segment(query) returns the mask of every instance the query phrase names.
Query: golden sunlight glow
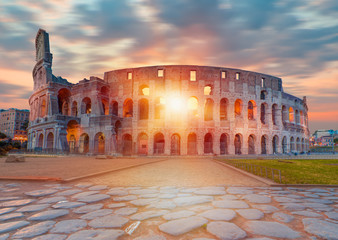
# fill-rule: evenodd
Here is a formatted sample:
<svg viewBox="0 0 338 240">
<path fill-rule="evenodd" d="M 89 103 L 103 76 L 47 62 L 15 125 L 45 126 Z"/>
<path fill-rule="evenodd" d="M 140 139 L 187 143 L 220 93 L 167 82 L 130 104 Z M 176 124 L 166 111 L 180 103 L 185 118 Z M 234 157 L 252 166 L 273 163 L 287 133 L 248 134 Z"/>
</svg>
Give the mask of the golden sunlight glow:
<svg viewBox="0 0 338 240">
<path fill-rule="evenodd" d="M 194 110 L 198 108 L 198 100 L 194 97 L 190 97 L 188 100 L 188 109 L 190 110 Z"/>
<path fill-rule="evenodd" d="M 176 112 L 184 110 L 184 105 L 185 107 L 184 101 L 181 97 L 177 96 L 170 96 L 172 97 L 168 97 L 166 102 L 168 106 L 171 111 L 175 111 Z"/>
<path fill-rule="evenodd" d="M 143 95 L 148 96 L 149 96 L 149 88 L 147 87 L 143 88 L 142 91 Z"/>
</svg>

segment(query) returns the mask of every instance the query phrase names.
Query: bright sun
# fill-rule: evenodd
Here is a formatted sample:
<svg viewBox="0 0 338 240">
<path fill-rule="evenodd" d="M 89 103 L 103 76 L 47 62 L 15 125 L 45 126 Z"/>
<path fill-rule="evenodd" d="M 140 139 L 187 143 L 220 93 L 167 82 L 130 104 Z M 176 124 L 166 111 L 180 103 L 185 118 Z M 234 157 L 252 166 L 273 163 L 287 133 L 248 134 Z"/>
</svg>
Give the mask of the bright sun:
<svg viewBox="0 0 338 240">
<path fill-rule="evenodd" d="M 169 98 L 167 102 L 172 112 L 173 111 L 179 111 L 183 110 L 184 106 L 184 102 L 182 98 L 176 96 L 174 97 Z"/>
</svg>

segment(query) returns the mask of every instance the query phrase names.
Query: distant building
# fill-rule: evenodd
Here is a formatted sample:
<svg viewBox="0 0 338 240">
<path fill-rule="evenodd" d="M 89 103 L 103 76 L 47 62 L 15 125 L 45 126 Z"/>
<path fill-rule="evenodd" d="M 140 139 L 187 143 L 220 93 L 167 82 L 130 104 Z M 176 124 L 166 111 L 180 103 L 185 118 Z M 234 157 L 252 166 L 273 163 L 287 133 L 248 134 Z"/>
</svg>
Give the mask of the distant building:
<svg viewBox="0 0 338 240">
<path fill-rule="evenodd" d="M 334 131 L 335 130 L 318 130 L 313 133 L 311 138 L 310 139 L 310 146 L 332 146 L 332 143 L 333 139 L 338 138 L 338 130 Z"/>
<path fill-rule="evenodd" d="M 25 126 L 29 120 L 29 114 L 30 114 L 29 110 L 24 109 L 24 110 L 17 109 L 13 108 L 11 108 L 7 110 L 0 110 L 0 132 L 4 133 L 5 134 L 13 140 L 26 141 L 27 141 L 27 131 L 25 130 Z"/>
</svg>

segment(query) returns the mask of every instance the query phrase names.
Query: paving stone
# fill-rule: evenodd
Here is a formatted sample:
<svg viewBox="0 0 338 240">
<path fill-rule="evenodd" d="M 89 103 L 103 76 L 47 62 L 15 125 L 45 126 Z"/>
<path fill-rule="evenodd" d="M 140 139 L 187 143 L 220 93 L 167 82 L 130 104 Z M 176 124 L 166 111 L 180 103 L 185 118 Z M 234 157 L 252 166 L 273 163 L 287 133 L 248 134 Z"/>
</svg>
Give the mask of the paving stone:
<svg viewBox="0 0 338 240">
<path fill-rule="evenodd" d="M 181 191 L 179 192 L 184 193 L 192 193 L 198 189 L 196 188 L 184 188 L 179 190 Z"/>
<path fill-rule="evenodd" d="M 34 237 L 40 235 L 41 235 L 47 232 L 55 225 L 55 221 L 44 221 L 24 228 L 16 232 L 12 237 L 13 238 L 25 238 Z"/>
<path fill-rule="evenodd" d="M 207 218 L 211 220 L 223 220 L 228 221 L 234 218 L 236 215 L 235 211 L 228 209 L 213 209 L 204 212 L 198 215 L 199 216 Z"/>
<path fill-rule="evenodd" d="M 306 207 L 304 205 L 297 203 L 282 203 L 284 204 L 280 204 L 282 205 L 284 209 L 291 211 L 304 210 Z"/>
<path fill-rule="evenodd" d="M 271 202 L 271 198 L 270 197 L 256 194 L 251 194 L 243 196 L 243 199 L 245 199 L 252 203 L 269 203 Z"/>
<path fill-rule="evenodd" d="M 145 206 L 157 201 L 159 200 L 155 199 L 136 199 L 138 200 L 134 200 L 130 201 L 130 203 L 136 206 Z"/>
<path fill-rule="evenodd" d="M 27 192 L 25 194 L 32 197 L 40 197 L 49 195 L 53 194 L 57 192 L 57 190 L 53 189 L 41 189 L 43 190 L 38 190 Z"/>
<path fill-rule="evenodd" d="M 79 207 L 85 205 L 85 203 L 79 202 L 61 202 L 57 203 L 51 207 L 58 209 L 61 208 L 66 208 L 64 209 Z"/>
<path fill-rule="evenodd" d="M 158 198 L 163 199 L 171 199 L 176 197 L 177 195 L 176 194 L 172 194 L 166 193 L 167 194 L 162 194 L 158 196 Z M 144 197 L 143 195 L 142 197 Z"/>
<path fill-rule="evenodd" d="M 301 221 L 303 221 L 304 229 L 307 233 L 313 234 L 324 239 L 338 239 L 338 224 L 332 223 L 322 220 L 314 218 L 305 218 Z"/>
<path fill-rule="evenodd" d="M 45 198 L 37 202 L 40 204 L 49 203 L 54 203 L 62 201 L 66 201 L 67 199 L 63 196 L 57 196 L 59 197 L 55 197 Z"/>
<path fill-rule="evenodd" d="M 202 205 L 196 205 L 198 206 L 193 206 L 188 209 L 189 210 L 198 212 L 205 211 L 212 209 L 213 209 L 213 207 L 209 205 L 204 205 L 200 206 Z"/>
<path fill-rule="evenodd" d="M 33 204 L 35 205 L 30 205 L 22 207 L 16 210 L 18 212 L 31 212 L 40 211 L 50 206 L 50 204 Z"/>
<path fill-rule="evenodd" d="M 74 186 L 77 186 L 75 187 L 83 188 L 87 188 L 92 186 L 94 184 L 90 183 L 80 183 Z"/>
<path fill-rule="evenodd" d="M 272 240 L 274 239 L 263 237 L 261 238 L 246 238 L 246 240 Z"/>
<path fill-rule="evenodd" d="M 241 208 L 249 208 L 248 204 L 243 201 L 235 200 L 221 200 L 217 201 L 213 201 L 212 203 L 215 207 L 222 208 L 236 208 L 234 209 Z"/>
<path fill-rule="evenodd" d="M 120 236 L 124 235 L 125 232 L 121 230 L 81 230 L 69 236 L 67 240 L 82 240 L 86 239 L 105 240 L 115 240 L 119 238 Z"/>
<path fill-rule="evenodd" d="M 292 239 L 301 237 L 301 235 L 297 232 L 293 230 L 285 225 L 276 222 L 258 221 L 249 221 L 244 224 L 244 229 L 252 234 L 263 235 L 271 237 L 281 238 Z"/>
<path fill-rule="evenodd" d="M 135 200 L 138 198 L 134 195 L 129 195 L 125 196 L 117 197 L 113 198 L 113 200 L 118 202 L 121 201 L 128 201 Z"/>
<path fill-rule="evenodd" d="M 72 196 L 72 198 L 76 198 L 76 199 L 80 198 L 84 198 L 91 195 L 96 194 L 100 193 L 98 192 L 100 191 L 84 191 L 86 192 L 81 192 L 76 194 Z"/>
<path fill-rule="evenodd" d="M 85 219 L 89 220 L 99 217 L 107 215 L 112 214 L 113 210 L 109 209 L 101 209 L 91 212 L 88 213 L 80 217 L 81 219 Z"/>
<path fill-rule="evenodd" d="M 108 208 L 117 208 L 124 207 L 127 205 L 124 203 L 112 203 L 114 204 L 110 204 L 109 203 Z"/>
<path fill-rule="evenodd" d="M 20 212 L 21 213 L 15 212 L 17 213 L 13 213 L 5 214 L 0 216 L 0 221 L 5 221 L 18 218 L 24 217 L 24 215 Z"/>
<path fill-rule="evenodd" d="M 115 211 L 114 213 L 118 215 L 126 216 L 136 213 L 138 210 L 138 208 L 124 207 L 126 208 L 120 208 L 116 210 Z"/>
<path fill-rule="evenodd" d="M 294 220 L 294 217 L 290 215 L 280 212 L 277 212 L 273 214 L 272 217 L 273 219 L 283 222 L 288 223 Z"/>
<path fill-rule="evenodd" d="M 225 240 L 232 240 L 241 239 L 247 236 L 246 232 L 233 223 L 223 222 L 218 221 L 216 222 L 212 222 L 207 225 L 207 231 L 220 239 Z"/>
<path fill-rule="evenodd" d="M 253 220 L 257 220 L 262 218 L 264 217 L 264 213 L 261 211 L 257 209 L 240 209 L 235 211 L 240 214 L 243 217 L 247 219 Z"/>
<path fill-rule="evenodd" d="M 192 196 L 192 194 L 188 193 L 178 193 L 176 197 L 185 197 Z"/>
<path fill-rule="evenodd" d="M 9 197 L 0 197 L 0 201 L 4 201 L 17 200 L 21 198 L 19 197 L 11 196 Z"/>
<path fill-rule="evenodd" d="M 295 212 L 290 212 L 295 215 L 299 215 L 309 217 L 322 217 L 322 215 L 311 211 L 293 211 Z"/>
<path fill-rule="evenodd" d="M 22 185 L 18 183 L 9 183 L 4 186 L 9 187 L 19 187 Z"/>
<path fill-rule="evenodd" d="M 176 206 L 176 204 L 171 201 L 161 201 L 157 202 L 154 202 L 150 204 L 147 208 L 151 208 L 164 209 L 174 209 Z"/>
<path fill-rule="evenodd" d="M 225 189 L 224 191 L 224 187 L 212 187 L 214 188 L 210 187 L 212 188 L 204 188 L 196 190 L 194 193 L 198 195 L 222 195 L 226 194 Z"/>
<path fill-rule="evenodd" d="M 160 225 L 159 228 L 161 231 L 171 235 L 176 236 L 186 233 L 192 230 L 200 227 L 208 222 L 208 220 L 202 217 L 194 216 L 191 217 L 169 221 Z"/>
<path fill-rule="evenodd" d="M 220 199 L 225 200 L 238 200 L 238 197 L 234 195 L 228 195 L 230 194 L 222 196 L 221 195 Z"/>
<path fill-rule="evenodd" d="M 103 206 L 103 204 L 99 204 L 101 203 L 97 204 L 86 205 L 73 210 L 74 213 L 77 213 L 82 214 L 90 212 L 101 209 Z"/>
<path fill-rule="evenodd" d="M 4 234 L 0 235 L 0 240 L 7 240 L 9 236 L 8 232 L 7 234 Z"/>
<path fill-rule="evenodd" d="M 82 202 L 91 203 L 96 202 L 110 198 L 110 195 L 104 194 L 93 194 L 95 195 L 90 195 L 82 198 L 78 198 L 77 200 Z"/>
<path fill-rule="evenodd" d="M 160 189 L 160 193 L 163 194 L 175 194 L 179 193 L 179 189 L 174 188 L 172 189 Z"/>
<path fill-rule="evenodd" d="M 167 214 L 170 212 L 167 210 L 150 210 L 152 211 L 147 211 L 139 213 L 137 213 L 131 216 L 130 219 L 135 220 L 145 220 L 150 218 L 159 217 L 163 215 Z"/>
<path fill-rule="evenodd" d="M 193 238 L 193 240 L 214 240 L 216 239 L 208 238 Z"/>
<path fill-rule="evenodd" d="M 128 191 L 124 190 L 123 190 L 117 189 L 119 190 L 111 190 L 106 193 L 107 194 L 117 196 L 124 196 L 129 194 Z"/>
<path fill-rule="evenodd" d="M 132 190 L 128 191 L 130 192 L 130 194 L 138 195 L 151 194 L 158 193 L 158 191 L 154 189 L 141 189 L 137 190 Z"/>
<path fill-rule="evenodd" d="M 328 216 L 326 217 L 332 218 L 330 219 L 338 220 L 338 212 L 328 212 L 324 214 Z"/>
<path fill-rule="evenodd" d="M 39 236 L 32 239 L 33 240 L 63 240 L 67 238 L 67 235 L 55 234 L 44 234 L 46 235 Z"/>
<path fill-rule="evenodd" d="M 30 224 L 28 221 L 17 221 L 13 222 L 9 222 L 0 224 L 0 233 L 3 233 L 18 229 L 19 228 L 26 226 Z"/>
<path fill-rule="evenodd" d="M 173 199 L 174 203 L 178 206 L 188 206 L 193 205 L 210 202 L 214 199 L 213 198 L 212 196 L 192 196 L 190 197 L 180 197 Z"/>
<path fill-rule="evenodd" d="M 51 230 L 50 232 L 53 233 L 67 233 L 67 234 L 78 231 L 86 227 L 87 226 L 87 222 L 85 220 L 77 219 L 74 219 L 70 220 L 66 220 L 58 222 Z"/>
<path fill-rule="evenodd" d="M 326 199 L 321 199 L 307 198 L 308 199 L 304 199 L 309 202 L 319 203 L 326 204 L 330 204 L 334 203 L 333 201 Z"/>
<path fill-rule="evenodd" d="M 311 188 L 313 189 L 308 189 L 304 191 L 312 192 L 321 193 L 326 193 L 330 191 L 324 189 L 318 188 Z"/>
<path fill-rule="evenodd" d="M 297 199 L 286 197 L 274 197 L 274 200 L 281 203 L 296 203 L 303 202 L 303 200 Z"/>
<path fill-rule="evenodd" d="M 76 194 L 80 192 L 82 192 L 82 190 L 78 189 L 69 189 L 71 190 L 61 191 L 63 192 L 59 192 L 55 195 L 62 196 L 68 196 Z"/>
<path fill-rule="evenodd" d="M 196 214 L 194 211 L 184 210 L 180 210 L 182 211 L 173 212 L 163 215 L 162 217 L 167 220 L 173 220 L 177 219 L 184 218 L 192 216 Z"/>
<path fill-rule="evenodd" d="M 253 192 L 250 188 L 236 187 L 229 187 L 228 189 L 227 187 L 227 192 L 231 194 L 253 194 Z"/>
<path fill-rule="evenodd" d="M 326 211 L 328 212 L 333 210 L 333 208 L 324 204 L 318 203 L 304 203 L 304 206 L 317 210 L 322 211 Z"/>
<path fill-rule="evenodd" d="M 14 207 L 23 206 L 31 203 L 35 201 L 34 199 L 22 199 L 18 200 L 15 200 L 7 201 L 0 203 L 0 206 L 1 208 L 6 207 Z"/>
<path fill-rule="evenodd" d="M 94 219 L 88 223 L 89 226 L 95 228 L 120 228 L 124 226 L 124 225 L 130 220 L 126 218 L 118 215 L 110 214 L 112 215 L 108 215 L 101 217 L 99 217 Z"/>
<path fill-rule="evenodd" d="M 106 185 L 94 185 L 96 186 L 89 187 L 88 190 L 94 190 L 92 191 L 100 190 L 98 191 L 103 190 L 104 190 L 108 188 Z"/>
<path fill-rule="evenodd" d="M 153 235 L 155 234 L 147 236 L 143 236 L 135 238 L 133 239 L 135 240 L 166 240 L 166 238 L 164 236 L 160 235 Z"/>
<path fill-rule="evenodd" d="M 39 221 L 48 220 L 63 216 L 69 214 L 69 211 L 65 209 L 58 209 L 54 210 L 49 210 L 37 213 L 29 217 L 28 220 L 32 220 Z"/>
<path fill-rule="evenodd" d="M 7 207 L 9 208 L 4 208 L 0 209 L 0 215 L 6 214 L 11 212 L 15 210 L 17 208 L 13 207 Z"/>
</svg>

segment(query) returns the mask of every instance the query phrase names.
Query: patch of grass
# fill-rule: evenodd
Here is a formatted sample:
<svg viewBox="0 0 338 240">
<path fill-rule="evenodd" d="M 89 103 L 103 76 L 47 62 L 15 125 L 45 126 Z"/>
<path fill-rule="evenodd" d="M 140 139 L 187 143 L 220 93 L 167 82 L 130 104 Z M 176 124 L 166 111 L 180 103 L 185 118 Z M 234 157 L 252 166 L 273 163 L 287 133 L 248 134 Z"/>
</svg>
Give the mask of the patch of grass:
<svg viewBox="0 0 338 240">
<path fill-rule="evenodd" d="M 281 171 L 282 177 L 282 183 L 287 184 L 333 184 L 338 185 L 338 159 L 313 159 L 309 160 L 299 159 L 295 160 L 291 159 L 283 160 L 267 160 L 269 159 L 261 160 L 250 159 L 230 160 L 221 160 L 219 161 L 237 161 L 254 164 L 255 165 L 268 167 L 282 170 Z"/>
</svg>

